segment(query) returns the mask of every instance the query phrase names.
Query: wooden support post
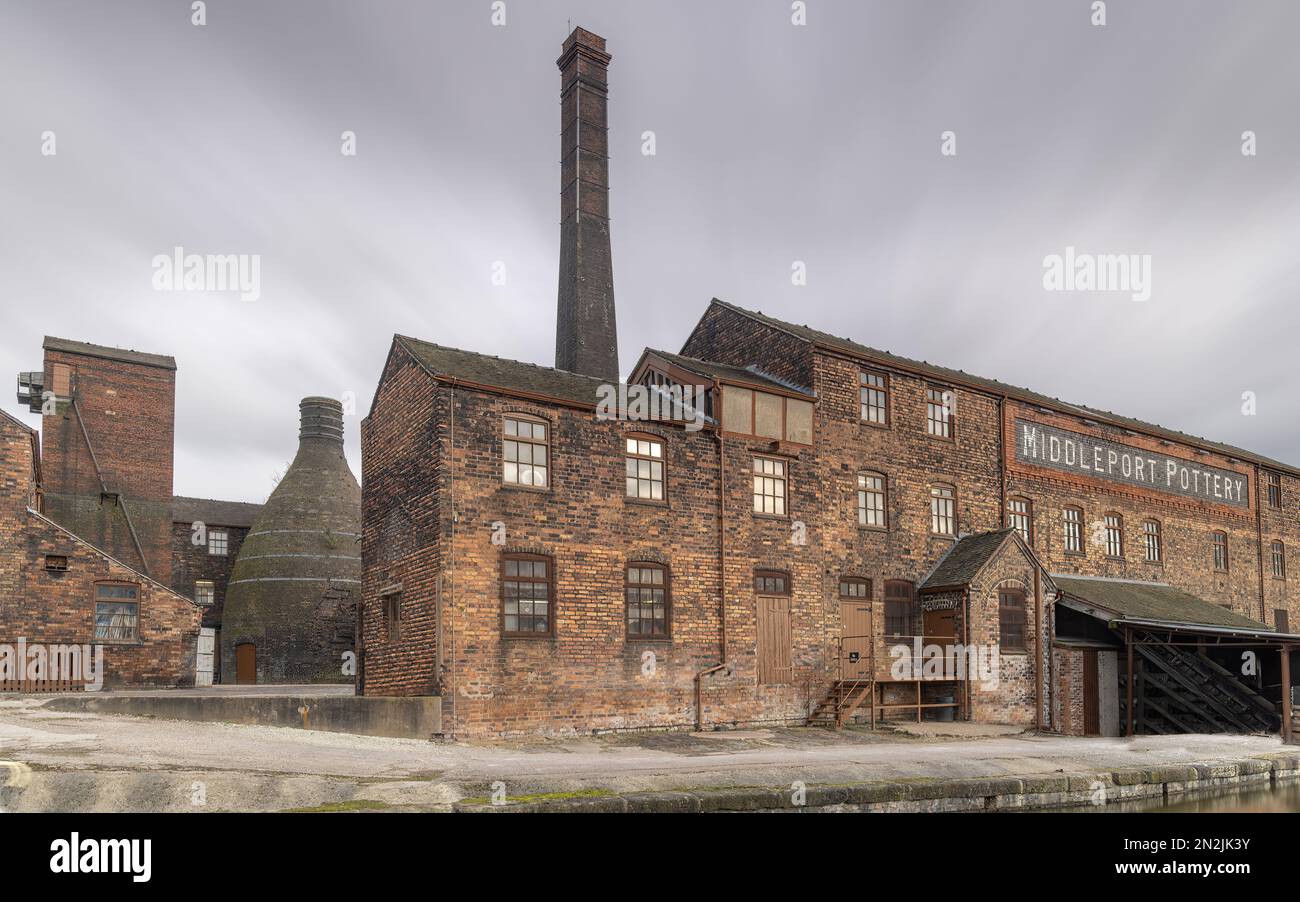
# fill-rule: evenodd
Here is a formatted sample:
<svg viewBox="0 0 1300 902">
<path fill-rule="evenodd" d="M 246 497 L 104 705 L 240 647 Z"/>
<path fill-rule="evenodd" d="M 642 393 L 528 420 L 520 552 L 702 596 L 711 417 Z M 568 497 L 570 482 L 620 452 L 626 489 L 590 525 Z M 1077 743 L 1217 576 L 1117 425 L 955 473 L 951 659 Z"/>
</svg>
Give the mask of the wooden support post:
<svg viewBox="0 0 1300 902">
<path fill-rule="evenodd" d="M 1290 743 L 1294 742 L 1293 716 L 1291 700 L 1290 650 L 1290 646 L 1283 645 L 1280 652 L 1281 658 L 1282 718 L 1281 732 L 1284 743 Z"/>
<path fill-rule="evenodd" d="M 1127 730 L 1126 735 L 1131 738 L 1134 734 L 1134 655 L 1131 628 L 1125 630 L 1125 639 L 1127 654 L 1127 678 L 1126 682 L 1127 698 L 1126 712 L 1127 716 Z"/>
</svg>

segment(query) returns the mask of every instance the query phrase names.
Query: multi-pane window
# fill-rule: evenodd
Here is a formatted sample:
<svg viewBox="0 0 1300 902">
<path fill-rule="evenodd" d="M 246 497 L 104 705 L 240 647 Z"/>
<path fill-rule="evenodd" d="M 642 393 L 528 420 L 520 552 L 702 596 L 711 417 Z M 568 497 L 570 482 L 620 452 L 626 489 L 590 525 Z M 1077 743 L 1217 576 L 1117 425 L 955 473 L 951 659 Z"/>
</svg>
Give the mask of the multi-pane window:
<svg viewBox="0 0 1300 902">
<path fill-rule="evenodd" d="M 1268 480 L 1267 485 L 1267 491 L 1268 505 L 1272 508 L 1281 508 L 1281 486 L 1279 474 L 1270 472 L 1267 475 Z"/>
<path fill-rule="evenodd" d="M 634 563 L 627 566 L 625 586 L 627 635 L 631 637 L 650 638 L 665 638 L 669 637 L 668 604 L 669 594 L 667 569 L 662 565 L 650 563 Z"/>
<path fill-rule="evenodd" d="M 905 636 L 912 634 L 912 628 L 914 601 L 913 583 L 902 580 L 890 580 L 885 583 L 884 593 L 885 619 L 885 634 L 889 636 Z"/>
<path fill-rule="evenodd" d="M 879 474 L 867 472 L 858 474 L 857 504 L 858 508 L 858 521 L 860 526 L 883 528 L 887 527 L 885 492 L 885 477 Z"/>
<path fill-rule="evenodd" d="M 503 422 L 503 478 L 505 483 L 523 486 L 544 487 L 548 485 L 549 462 L 548 458 L 547 425 L 541 422 L 506 416 Z"/>
<path fill-rule="evenodd" d="M 509 555 L 502 560 L 503 631 L 507 634 L 525 636 L 538 636 L 549 635 L 553 629 L 551 562 L 549 558 L 536 555 Z"/>
<path fill-rule="evenodd" d="M 753 461 L 753 509 L 754 513 L 782 516 L 786 515 L 787 483 L 787 465 L 785 461 L 769 458 L 755 457 Z"/>
<path fill-rule="evenodd" d="M 1273 577 L 1281 579 L 1285 578 L 1286 574 L 1285 561 L 1285 551 L 1284 544 L 1280 541 L 1275 541 L 1271 543 L 1271 555 L 1272 573 Z"/>
<path fill-rule="evenodd" d="M 1027 652 L 1027 615 L 1025 595 L 1021 590 L 1002 590 L 999 594 L 999 647 L 1001 652 Z"/>
<path fill-rule="evenodd" d="M 1062 509 L 1063 536 L 1063 547 L 1065 552 L 1079 554 L 1084 553 L 1082 526 L 1083 522 L 1083 511 L 1075 507 L 1067 507 Z"/>
<path fill-rule="evenodd" d="M 1017 531 L 1025 542 L 1032 545 L 1032 502 L 1026 498 L 1009 498 L 1008 503 L 1008 524 Z"/>
<path fill-rule="evenodd" d="M 843 577 L 839 583 L 839 597 L 846 599 L 871 599 L 871 581 L 865 578 L 857 577 Z"/>
<path fill-rule="evenodd" d="M 1220 531 L 1214 531 L 1212 535 L 1213 557 L 1214 569 L 1218 571 L 1227 571 L 1229 567 L 1227 536 L 1226 532 Z"/>
<path fill-rule="evenodd" d="M 773 571 L 757 570 L 754 577 L 755 593 L 761 595 L 782 596 L 791 594 L 788 575 L 780 571 Z"/>
<path fill-rule="evenodd" d="M 228 553 L 228 532 L 224 529 L 209 529 L 207 534 L 208 536 L 208 553 L 212 556 L 226 556 Z"/>
<path fill-rule="evenodd" d="M 138 610 L 138 586 L 129 584 L 97 583 L 95 587 L 95 639 L 110 641 L 137 641 L 139 637 Z"/>
<path fill-rule="evenodd" d="M 947 485 L 935 485 L 930 488 L 931 533 L 941 535 L 955 535 L 956 523 L 955 509 L 956 505 L 955 489 Z"/>
<path fill-rule="evenodd" d="M 206 580 L 196 580 L 194 590 L 194 600 L 197 604 L 204 605 L 211 605 L 215 603 L 215 582 Z"/>
<path fill-rule="evenodd" d="M 663 459 L 664 445 L 662 441 L 644 436 L 628 436 L 626 440 L 626 497 L 642 500 L 660 501 L 664 499 L 664 464 Z"/>
<path fill-rule="evenodd" d="M 946 438 L 951 438 L 954 433 L 954 393 L 949 389 L 931 386 L 927 388 L 927 430 L 930 435 Z"/>
<path fill-rule="evenodd" d="M 1145 548 L 1145 560 L 1149 562 L 1158 563 L 1162 561 L 1161 527 L 1159 522 L 1153 519 L 1149 519 L 1143 522 L 1143 529 Z"/>
<path fill-rule="evenodd" d="M 401 591 L 393 591 L 381 596 L 383 620 L 388 641 L 400 641 L 402 629 L 401 606 Z"/>
<path fill-rule="evenodd" d="M 1104 514 L 1104 531 L 1106 555 L 1112 558 L 1124 558 L 1123 530 L 1123 520 L 1121 515 L 1113 513 Z"/>
<path fill-rule="evenodd" d="M 888 376 L 882 373 L 863 370 L 860 374 L 860 416 L 863 421 L 879 425 L 887 425 L 889 421 L 889 393 Z"/>
</svg>

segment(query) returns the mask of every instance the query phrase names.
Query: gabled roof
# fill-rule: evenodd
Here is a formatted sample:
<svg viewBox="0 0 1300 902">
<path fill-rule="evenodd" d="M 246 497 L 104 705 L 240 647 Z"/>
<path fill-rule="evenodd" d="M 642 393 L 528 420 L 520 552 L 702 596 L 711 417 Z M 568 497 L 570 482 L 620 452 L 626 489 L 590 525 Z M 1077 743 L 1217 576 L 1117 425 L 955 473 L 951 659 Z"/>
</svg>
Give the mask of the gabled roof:
<svg viewBox="0 0 1300 902">
<path fill-rule="evenodd" d="M 1040 570 L 1044 570 L 1040 561 L 1014 528 L 1004 528 L 994 531 L 964 536 L 954 543 L 922 581 L 919 587 L 921 591 L 943 589 L 969 585 L 975 581 L 983 570 L 1000 552 L 1008 544 L 1015 544 L 1032 564 Z M 1052 579 L 1048 577 L 1047 582 L 1050 590 Z"/>
<path fill-rule="evenodd" d="M 251 503 L 174 496 L 172 521 L 176 523 L 190 523 L 201 522 L 208 525 L 249 528 L 263 505 Z"/>
<path fill-rule="evenodd" d="M 723 381 L 744 383 L 762 388 L 774 389 L 784 394 L 793 393 L 803 395 L 812 400 L 816 398 L 810 388 L 786 382 L 756 368 L 744 368 L 682 355 L 655 349 L 646 348 L 633 372 L 638 371 L 649 356 L 656 356 L 669 363 L 702 377 L 710 379 L 716 378 Z"/>
<path fill-rule="evenodd" d="M 454 379 L 477 387 L 501 389 L 509 393 L 559 400 L 583 406 L 595 407 L 600 397 L 598 390 L 609 383 L 603 379 L 518 361 L 441 346 L 406 336 L 396 335 L 394 340 L 406 350 L 436 379 L 447 380 Z"/>
<path fill-rule="evenodd" d="M 46 335 L 43 344 L 43 349 L 95 357 L 173 370 L 177 368 L 174 358 L 169 356 L 136 351 L 59 338 Z"/>
<path fill-rule="evenodd" d="M 779 330 L 817 346 L 873 361 L 882 366 L 914 371 L 937 381 L 984 391 L 1088 419 L 1092 419 L 1125 429 L 1172 441 L 1176 441 L 1300 476 L 1300 468 L 1239 448 L 1099 409 L 1070 403 L 1018 386 L 886 352 L 803 325 L 794 324 L 714 298 L 711 303 Z"/>
<path fill-rule="evenodd" d="M 1064 598 L 1073 599 L 1112 615 L 1111 619 L 1121 621 L 1161 622 L 1194 626 L 1216 627 L 1259 632 L 1274 632 L 1272 628 L 1258 621 L 1163 583 L 1106 578 L 1053 575 L 1053 580 Z"/>
</svg>

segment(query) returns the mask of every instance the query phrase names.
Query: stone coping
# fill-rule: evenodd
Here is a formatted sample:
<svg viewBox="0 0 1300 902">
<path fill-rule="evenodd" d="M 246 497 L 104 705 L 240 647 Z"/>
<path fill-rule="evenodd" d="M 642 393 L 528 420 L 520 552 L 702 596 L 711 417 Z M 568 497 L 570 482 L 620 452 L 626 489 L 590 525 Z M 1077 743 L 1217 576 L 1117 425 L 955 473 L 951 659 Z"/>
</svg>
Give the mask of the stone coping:
<svg viewBox="0 0 1300 902">
<path fill-rule="evenodd" d="M 532 795 L 495 805 L 484 799 L 464 799 L 453 807 L 458 812 L 576 813 L 581 812 L 650 813 L 773 812 L 777 811 L 912 812 L 1040 810 L 1156 798 L 1220 787 L 1300 779 L 1299 752 L 1257 756 L 1238 760 L 1115 770 L 1103 772 L 1006 777 L 948 779 L 924 778 L 845 784 L 813 784 L 802 788 L 803 804 L 796 804 L 797 787 L 740 786 L 685 790 L 617 793 L 600 790 Z"/>
</svg>

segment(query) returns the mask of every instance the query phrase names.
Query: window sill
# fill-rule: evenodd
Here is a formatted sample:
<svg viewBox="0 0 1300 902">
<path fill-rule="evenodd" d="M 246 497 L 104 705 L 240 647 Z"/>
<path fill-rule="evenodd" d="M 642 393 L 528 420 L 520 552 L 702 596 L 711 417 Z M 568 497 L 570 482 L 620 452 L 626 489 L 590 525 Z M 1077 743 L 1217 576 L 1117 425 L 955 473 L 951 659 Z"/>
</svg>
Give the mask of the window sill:
<svg viewBox="0 0 1300 902">
<path fill-rule="evenodd" d="M 669 502 L 665 499 L 660 500 L 635 498 L 624 496 L 624 503 L 632 505 L 643 506 L 657 508 L 670 508 Z"/>
<path fill-rule="evenodd" d="M 627 635 L 625 638 L 625 644 L 632 644 L 649 643 L 659 645 L 672 644 L 672 636 L 638 636 Z"/>
<path fill-rule="evenodd" d="M 535 493 L 546 493 L 550 491 L 550 486 L 534 486 L 509 483 L 503 481 L 500 485 L 502 489 Z"/>
<path fill-rule="evenodd" d="M 889 530 L 888 526 L 874 526 L 858 524 L 858 530 L 862 532 L 866 532 L 883 534 L 887 534 Z"/>
<path fill-rule="evenodd" d="M 552 633 L 512 633 L 503 632 L 499 635 L 503 639 L 513 640 L 540 641 L 554 640 L 556 636 Z"/>
<path fill-rule="evenodd" d="M 760 519 L 778 521 L 790 521 L 790 514 L 771 514 L 755 512 L 752 512 L 752 516 L 756 519 Z"/>
<path fill-rule="evenodd" d="M 1013 656 L 1022 657 L 1027 656 L 1031 653 L 1026 649 L 1005 649 L 999 648 L 999 654 L 1003 656 Z"/>
</svg>

